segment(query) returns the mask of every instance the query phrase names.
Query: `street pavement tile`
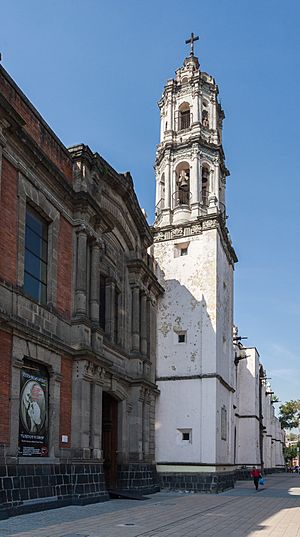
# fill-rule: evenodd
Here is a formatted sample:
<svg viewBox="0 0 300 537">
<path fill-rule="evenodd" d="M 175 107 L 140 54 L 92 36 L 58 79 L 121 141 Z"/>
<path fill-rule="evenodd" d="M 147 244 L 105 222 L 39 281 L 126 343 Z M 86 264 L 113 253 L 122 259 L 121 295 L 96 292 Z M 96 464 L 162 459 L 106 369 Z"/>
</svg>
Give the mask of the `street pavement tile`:
<svg viewBox="0 0 300 537">
<path fill-rule="evenodd" d="M 265 486 L 257 493 L 251 481 L 238 482 L 235 489 L 216 495 L 190 494 L 175 492 L 163 492 L 149 496 L 149 500 L 143 503 L 132 500 L 113 500 L 108 502 L 84 506 L 72 506 L 14 517 L 0 522 L 0 537 L 186 537 L 300 537 L 300 476 L 296 474 L 275 474 L 267 477 Z"/>
</svg>

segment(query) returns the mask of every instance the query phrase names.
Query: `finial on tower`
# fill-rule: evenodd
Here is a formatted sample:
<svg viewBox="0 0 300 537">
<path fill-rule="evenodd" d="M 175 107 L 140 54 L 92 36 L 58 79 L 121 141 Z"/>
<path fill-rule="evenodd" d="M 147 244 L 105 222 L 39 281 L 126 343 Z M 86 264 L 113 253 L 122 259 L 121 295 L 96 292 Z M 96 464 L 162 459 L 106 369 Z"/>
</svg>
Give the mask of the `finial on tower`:
<svg viewBox="0 0 300 537">
<path fill-rule="evenodd" d="M 192 31 L 191 36 L 188 40 L 185 41 L 186 44 L 190 44 L 191 49 L 190 52 L 190 56 L 194 56 L 194 42 L 198 40 L 199 40 L 199 36 L 195 36 L 193 32 Z"/>
</svg>

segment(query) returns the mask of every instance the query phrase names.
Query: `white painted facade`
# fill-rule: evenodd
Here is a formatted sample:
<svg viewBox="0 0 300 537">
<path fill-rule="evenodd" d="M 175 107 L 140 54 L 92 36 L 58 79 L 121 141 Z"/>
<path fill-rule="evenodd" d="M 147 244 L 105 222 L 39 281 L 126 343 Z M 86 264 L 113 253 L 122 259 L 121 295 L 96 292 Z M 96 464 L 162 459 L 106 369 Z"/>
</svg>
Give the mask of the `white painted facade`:
<svg viewBox="0 0 300 537">
<path fill-rule="evenodd" d="M 168 81 L 159 104 L 161 115 L 161 132 L 156 161 L 156 214 L 153 253 L 159 267 L 158 276 L 165 291 L 158 304 L 157 335 L 157 384 L 160 391 L 156 412 L 156 458 L 159 472 L 220 471 L 231 469 L 234 462 L 233 436 L 234 414 L 233 404 L 234 392 L 234 359 L 232 343 L 233 309 L 233 268 L 236 257 L 227 231 L 225 213 L 225 193 L 226 177 L 229 173 L 225 166 L 222 145 L 222 122 L 224 114 L 217 99 L 218 89 L 213 78 L 200 70 L 198 59 L 191 55 L 176 72 L 176 79 Z"/>
<path fill-rule="evenodd" d="M 235 417 L 235 463 L 239 466 L 247 466 L 260 465 L 261 460 L 260 447 L 260 405 L 259 400 L 260 396 L 259 383 L 259 372 L 260 368 L 258 351 L 254 348 L 241 348 L 236 359 L 236 386 L 235 404 L 236 408 Z"/>
<path fill-rule="evenodd" d="M 284 467 L 283 447 L 284 443 L 284 432 L 281 428 L 279 420 L 275 415 L 274 404 L 272 397 L 273 393 L 271 387 L 266 378 L 266 373 L 260 361 L 256 348 L 248 348 L 239 343 L 235 345 L 235 357 L 236 377 L 234 404 L 235 408 L 234 435 L 235 440 L 234 457 L 237 467 L 260 465 L 267 469 Z"/>
</svg>

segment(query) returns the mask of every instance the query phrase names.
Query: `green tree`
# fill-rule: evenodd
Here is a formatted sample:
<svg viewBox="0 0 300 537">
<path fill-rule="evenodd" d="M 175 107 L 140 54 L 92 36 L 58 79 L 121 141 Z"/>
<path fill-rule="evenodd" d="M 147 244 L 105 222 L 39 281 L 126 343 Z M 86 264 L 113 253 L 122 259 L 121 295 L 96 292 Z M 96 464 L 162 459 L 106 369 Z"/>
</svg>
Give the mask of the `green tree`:
<svg viewBox="0 0 300 537">
<path fill-rule="evenodd" d="M 291 462 L 291 460 L 297 457 L 297 446 L 295 445 L 291 445 L 293 446 L 285 447 L 284 448 L 284 458 L 286 462 Z"/>
<path fill-rule="evenodd" d="M 286 402 L 279 407 L 279 414 L 280 412 L 279 418 L 282 428 L 288 429 L 297 428 L 299 427 L 300 419 L 300 400 L 294 400 Z"/>
</svg>

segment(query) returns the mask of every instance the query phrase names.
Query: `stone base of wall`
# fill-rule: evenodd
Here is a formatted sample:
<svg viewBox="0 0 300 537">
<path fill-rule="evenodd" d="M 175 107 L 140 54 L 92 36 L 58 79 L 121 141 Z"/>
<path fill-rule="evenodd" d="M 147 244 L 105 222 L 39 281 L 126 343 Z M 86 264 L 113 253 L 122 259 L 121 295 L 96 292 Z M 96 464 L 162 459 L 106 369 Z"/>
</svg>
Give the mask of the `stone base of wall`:
<svg viewBox="0 0 300 537">
<path fill-rule="evenodd" d="M 0 519 L 27 512 L 73 504 L 80 504 L 104 501 L 109 499 L 104 480 L 103 467 L 101 463 L 94 463 L 79 464 L 74 463 L 70 464 L 34 464 L 0 465 Z"/>
<path fill-rule="evenodd" d="M 159 480 L 155 465 L 143 463 L 129 463 L 119 465 L 118 469 L 117 484 L 117 488 L 125 491 L 127 490 L 139 492 L 143 494 L 150 494 L 160 491 Z"/>
<path fill-rule="evenodd" d="M 165 473 L 161 472 L 158 474 L 160 483 L 162 489 L 173 490 L 179 490 L 209 493 L 218 493 L 234 487 L 235 477 L 235 472 L 213 473 L 187 473 L 167 472 Z"/>
<path fill-rule="evenodd" d="M 250 475 L 251 469 L 251 467 L 247 468 L 242 468 L 235 471 L 235 479 L 238 480 L 248 480 L 252 479 Z M 266 475 L 274 473 L 281 473 L 286 471 L 285 467 L 277 467 L 273 468 L 264 468 L 264 474 Z"/>
</svg>

